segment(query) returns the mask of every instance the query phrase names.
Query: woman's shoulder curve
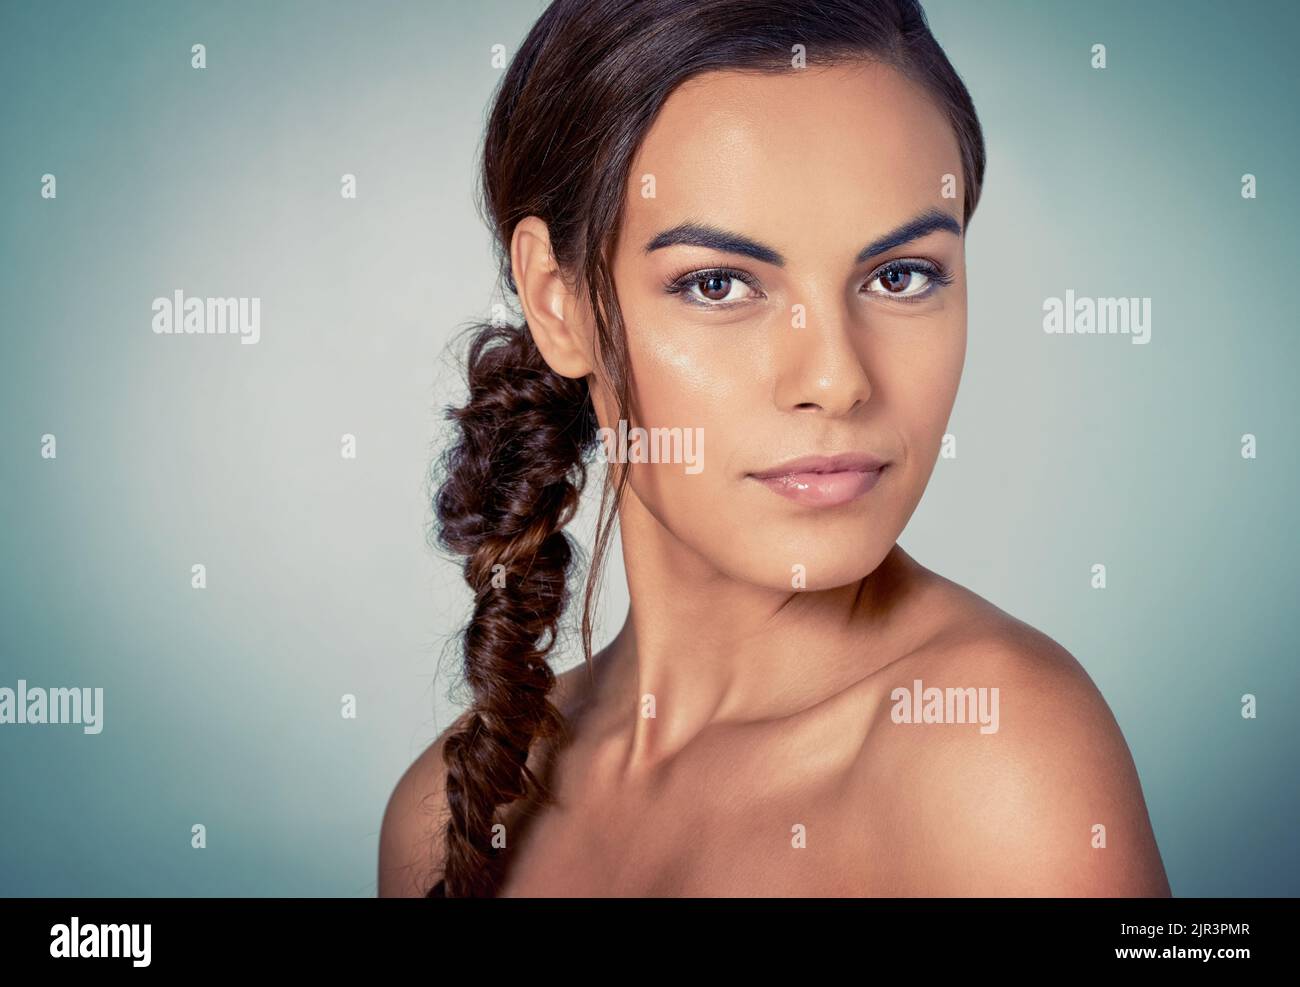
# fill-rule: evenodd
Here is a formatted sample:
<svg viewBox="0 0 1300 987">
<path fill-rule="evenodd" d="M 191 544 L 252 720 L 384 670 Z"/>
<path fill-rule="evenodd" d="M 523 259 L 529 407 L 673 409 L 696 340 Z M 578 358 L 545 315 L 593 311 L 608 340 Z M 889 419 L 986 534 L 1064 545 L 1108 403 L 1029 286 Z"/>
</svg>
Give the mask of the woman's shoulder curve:
<svg viewBox="0 0 1300 987">
<path fill-rule="evenodd" d="M 463 727 L 472 713 L 468 710 L 458 716 L 404 771 L 390 795 L 384 810 L 379 839 L 378 897 L 422 897 L 440 877 L 445 853 L 444 826 L 447 818 L 446 777 L 443 749 L 449 736 Z"/>
<path fill-rule="evenodd" d="M 1014 678 L 1016 682 L 1054 689 L 1082 690 L 1102 699 L 1090 676 L 1072 653 L 1043 631 L 1017 618 L 965 586 L 924 568 L 922 610 L 932 615 L 922 623 L 925 628 L 919 644 L 897 662 L 899 673 L 924 670 L 946 677 L 980 675 Z"/>
<path fill-rule="evenodd" d="M 913 790 L 907 799 L 909 819 L 923 806 L 931 828 L 924 835 L 928 863 L 923 888 L 935 894 L 1087 896 L 1167 895 L 1169 891 L 1132 755 L 1110 707 L 1081 663 L 1056 640 L 956 583 L 935 575 L 928 590 L 941 615 L 923 645 L 883 670 L 889 701 L 878 710 L 877 743 L 882 731 L 893 732 L 894 750 L 905 750 Z"/>
<path fill-rule="evenodd" d="M 470 709 L 458 716 L 404 771 L 390 795 L 383 814 L 379 842 L 378 897 L 422 897 L 441 878 L 446 853 L 444 828 L 448 817 L 446 793 L 446 768 L 443 751 L 448 737 L 463 728 L 473 715 Z M 587 670 L 582 663 L 556 676 L 556 683 L 548 697 L 565 714 L 583 693 Z"/>
</svg>

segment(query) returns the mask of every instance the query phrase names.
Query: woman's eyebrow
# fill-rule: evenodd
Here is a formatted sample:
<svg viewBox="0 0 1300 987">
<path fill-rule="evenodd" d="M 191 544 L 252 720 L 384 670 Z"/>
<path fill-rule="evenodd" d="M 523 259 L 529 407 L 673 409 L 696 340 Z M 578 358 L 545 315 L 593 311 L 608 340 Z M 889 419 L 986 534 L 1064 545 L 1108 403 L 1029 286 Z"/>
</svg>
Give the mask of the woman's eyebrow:
<svg viewBox="0 0 1300 987">
<path fill-rule="evenodd" d="M 785 258 L 775 249 L 746 236 L 701 223 L 684 222 L 655 236 L 646 246 L 645 253 L 675 245 L 690 245 L 747 256 L 780 267 L 785 266 Z M 952 216 L 933 207 L 873 241 L 863 248 L 855 259 L 855 263 L 861 263 L 889 250 L 920 238 L 934 231 L 948 231 L 959 237 L 963 234 L 961 224 Z"/>
</svg>

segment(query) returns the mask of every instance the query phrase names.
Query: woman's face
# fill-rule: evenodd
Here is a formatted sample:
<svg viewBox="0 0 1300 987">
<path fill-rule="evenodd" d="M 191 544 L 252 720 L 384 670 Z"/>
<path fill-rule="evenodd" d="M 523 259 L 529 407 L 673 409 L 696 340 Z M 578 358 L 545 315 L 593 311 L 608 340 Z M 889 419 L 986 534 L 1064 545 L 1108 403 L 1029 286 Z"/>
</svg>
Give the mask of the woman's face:
<svg viewBox="0 0 1300 987">
<path fill-rule="evenodd" d="M 965 355 L 966 315 L 961 159 L 953 129 L 925 92 L 890 67 L 862 65 L 768 75 L 716 71 L 690 79 L 667 100 L 633 162 L 612 267 L 627 330 L 637 426 L 680 429 L 697 437 L 697 463 L 634 463 L 631 492 L 677 540 L 724 574 L 768 587 L 819 589 L 845 585 L 873 571 L 892 547 L 917 505 L 935 464 L 957 389 Z M 618 430 L 607 392 L 597 391 L 599 424 Z M 849 460 L 788 467 L 792 459 L 849 456 Z M 873 457 L 887 464 L 876 474 L 853 457 Z"/>
</svg>

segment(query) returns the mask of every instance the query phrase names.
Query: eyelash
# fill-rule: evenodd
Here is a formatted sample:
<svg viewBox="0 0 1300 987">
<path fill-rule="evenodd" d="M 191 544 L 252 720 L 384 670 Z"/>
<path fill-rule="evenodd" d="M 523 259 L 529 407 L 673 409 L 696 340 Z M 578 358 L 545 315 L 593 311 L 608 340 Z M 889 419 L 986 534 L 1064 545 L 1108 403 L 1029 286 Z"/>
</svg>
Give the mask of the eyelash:
<svg viewBox="0 0 1300 987">
<path fill-rule="evenodd" d="M 873 272 L 865 284 L 869 284 L 888 274 L 899 273 L 922 273 L 930 280 L 922 293 L 908 297 L 891 296 L 885 293 L 873 292 L 894 302 L 913 303 L 927 299 L 937 290 L 952 283 L 953 278 L 947 268 L 939 264 L 918 259 L 899 259 L 888 262 Z M 731 267 L 717 267 L 704 269 L 693 269 L 670 277 L 664 287 L 668 293 L 686 295 L 690 303 L 699 307 L 728 308 L 745 301 L 721 302 L 701 301 L 687 295 L 688 289 L 700 282 L 720 276 L 740 281 L 755 291 L 759 291 L 757 279 L 746 272 Z"/>
</svg>

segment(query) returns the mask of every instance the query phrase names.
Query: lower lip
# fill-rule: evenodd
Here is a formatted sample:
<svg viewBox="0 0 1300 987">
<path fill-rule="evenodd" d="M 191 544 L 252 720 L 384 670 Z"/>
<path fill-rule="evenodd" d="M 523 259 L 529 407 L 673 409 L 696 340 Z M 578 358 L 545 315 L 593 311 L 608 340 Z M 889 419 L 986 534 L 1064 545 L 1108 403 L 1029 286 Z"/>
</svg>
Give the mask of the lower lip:
<svg viewBox="0 0 1300 987">
<path fill-rule="evenodd" d="M 753 477 L 774 492 L 803 505 L 819 507 L 833 507 L 848 503 L 865 494 L 873 488 L 886 466 L 870 471 L 845 471 L 829 473 L 802 472 L 775 477 Z"/>
</svg>

